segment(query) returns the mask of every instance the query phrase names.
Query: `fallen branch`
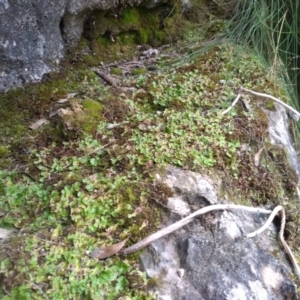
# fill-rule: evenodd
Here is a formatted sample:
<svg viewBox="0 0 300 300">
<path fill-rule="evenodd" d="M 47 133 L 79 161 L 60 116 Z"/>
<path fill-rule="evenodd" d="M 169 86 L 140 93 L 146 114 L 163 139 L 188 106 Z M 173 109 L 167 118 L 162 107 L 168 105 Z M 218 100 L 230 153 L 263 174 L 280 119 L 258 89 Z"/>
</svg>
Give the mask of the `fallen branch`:
<svg viewBox="0 0 300 300">
<path fill-rule="evenodd" d="M 241 87 L 237 97 L 236 98 L 232 104 L 226 110 L 222 112 L 222 116 L 223 115 L 229 112 L 236 104 L 240 98 L 243 93 L 248 93 L 253 95 L 270 99 L 282 105 L 290 111 L 294 113 L 299 119 L 300 117 L 300 113 L 296 110 L 279 99 L 267 94 L 255 92 L 256 91 L 249 90 L 245 88 Z"/>
<path fill-rule="evenodd" d="M 112 86 L 118 86 L 119 82 L 111 76 L 100 71 L 96 69 L 94 69 L 95 74 L 97 75 L 108 83 Z"/>
<path fill-rule="evenodd" d="M 245 88 L 241 87 L 240 92 L 250 93 L 251 94 L 261 97 L 268 98 L 278 103 L 279 103 L 292 112 L 300 118 L 300 113 L 296 110 L 279 99 L 267 94 L 255 92 L 256 91 L 249 90 Z"/>
<path fill-rule="evenodd" d="M 254 237 L 258 235 L 268 228 L 268 227 L 272 222 L 274 218 L 277 214 L 277 213 L 283 209 L 281 206 L 278 206 L 274 208 L 268 219 L 264 225 L 262 227 L 255 231 L 246 235 L 249 238 Z"/>
<path fill-rule="evenodd" d="M 284 209 L 282 209 L 281 212 L 281 226 L 280 230 L 279 235 L 280 240 L 291 261 L 295 270 L 296 274 L 297 272 L 298 279 L 300 279 L 300 270 L 295 258 L 291 250 L 286 242 L 284 238 L 284 231 L 286 218 Z"/>
<path fill-rule="evenodd" d="M 133 253 L 145 247 L 156 240 L 171 233 L 189 223 L 195 217 L 206 213 L 211 211 L 218 210 L 229 210 L 233 209 L 259 213 L 270 214 L 272 211 L 264 209 L 254 208 L 249 207 L 240 205 L 233 205 L 220 204 L 216 205 L 213 205 L 205 207 L 193 213 L 179 221 L 171 225 L 160 230 L 144 239 L 137 243 L 125 249 L 119 251 L 120 253 L 127 254 Z"/>
<path fill-rule="evenodd" d="M 129 123 L 129 121 L 122 121 L 124 122 L 116 123 L 112 123 L 107 126 L 107 129 L 114 129 L 115 128 Z"/>
<path fill-rule="evenodd" d="M 276 207 L 275 207 L 265 224 L 259 229 L 251 233 L 247 234 L 247 237 L 251 238 L 256 236 L 264 231 L 270 225 L 274 218 L 278 213 L 279 212 L 281 212 L 281 225 L 279 235 L 280 240 L 284 248 L 292 263 L 296 273 L 299 279 L 300 279 L 300 269 L 292 252 L 289 247 L 284 238 L 284 231 L 286 219 L 284 208 L 282 206 L 278 206 Z"/>
<path fill-rule="evenodd" d="M 241 97 L 241 93 L 239 93 L 234 101 L 226 110 L 222 112 L 223 115 L 229 112 L 236 104 L 240 98 Z"/>
</svg>

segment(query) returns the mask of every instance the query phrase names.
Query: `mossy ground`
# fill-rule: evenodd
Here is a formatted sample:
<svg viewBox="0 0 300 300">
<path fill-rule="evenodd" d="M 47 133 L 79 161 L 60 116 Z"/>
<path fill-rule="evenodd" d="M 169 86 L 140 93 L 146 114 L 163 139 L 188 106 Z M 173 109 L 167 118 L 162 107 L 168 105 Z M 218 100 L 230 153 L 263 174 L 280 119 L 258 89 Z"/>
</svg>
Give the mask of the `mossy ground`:
<svg viewBox="0 0 300 300">
<path fill-rule="evenodd" d="M 253 112 L 248 112 L 240 103 L 224 117 L 220 113 L 231 104 L 241 85 L 284 98 L 284 92 L 267 74 L 257 58 L 234 45 L 221 45 L 211 48 L 193 60 L 184 59 L 175 63 L 160 61 L 158 72 L 137 75 L 127 78 L 127 82 L 139 89 L 134 94 L 120 93 L 117 89 L 105 87 L 94 73 L 81 66 L 86 66 L 77 55 L 65 63 L 68 67 L 75 61 L 77 66 L 44 83 L 21 90 L 16 90 L 1 96 L 0 109 L 2 116 L 0 152 L 1 163 L 0 180 L 0 227 L 14 227 L 20 230 L 19 234 L 4 242 L 0 248 L 0 295 L 5 299 L 116 299 L 122 296 L 134 299 L 152 299 L 147 290 L 147 281 L 144 274 L 138 271 L 136 255 L 112 257 L 104 261 L 92 260 L 85 252 L 100 246 L 112 244 L 129 237 L 128 245 L 135 242 L 158 229 L 161 206 L 172 193 L 166 186 L 156 183 L 154 177 L 156 170 L 170 164 L 183 168 L 205 173 L 222 181 L 221 196 L 232 202 L 254 205 L 286 205 L 292 246 L 298 246 L 297 235 L 300 223 L 295 194 L 297 178 L 288 165 L 285 152 L 269 143 L 267 118 L 262 109 L 271 106 L 262 99 L 248 96 Z M 28 126 L 37 119 L 47 116 L 49 108 L 58 100 L 74 92 L 78 93 L 71 101 L 73 109 L 79 105 L 83 113 L 72 125 L 73 134 L 69 135 L 66 129 L 55 118 L 47 125 L 35 131 L 29 131 Z M 153 18 L 134 9 L 127 9 L 120 17 L 126 29 L 134 31 L 133 39 L 142 34 L 138 26 L 141 18 Z M 112 44 L 110 37 L 106 36 L 97 41 L 90 37 L 92 43 L 97 43 L 93 51 Z M 254 156 L 263 146 L 259 166 L 254 166 Z M 102 58 L 97 56 L 96 61 L 85 61 L 89 65 L 94 65 Z M 120 125 L 108 130 L 111 123 Z M 113 18 L 107 26 L 111 31 Z M 83 41 L 81 47 L 88 46 Z M 116 47 L 124 47 L 117 42 Z"/>
</svg>

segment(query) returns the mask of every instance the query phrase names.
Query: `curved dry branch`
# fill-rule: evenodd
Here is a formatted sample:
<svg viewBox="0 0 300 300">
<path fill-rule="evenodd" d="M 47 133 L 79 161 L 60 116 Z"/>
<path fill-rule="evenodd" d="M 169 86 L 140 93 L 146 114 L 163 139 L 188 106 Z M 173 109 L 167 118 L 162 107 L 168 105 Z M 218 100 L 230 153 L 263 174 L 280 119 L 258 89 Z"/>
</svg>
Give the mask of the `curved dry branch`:
<svg viewBox="0 0 300 300">
<path fill-rule="evenodd" d="M 222 116 L 223 115 L 229 112 L 236 104 L 240 98 L 241 97 L 241 93 L 239 93 L 234 101 L 226 110 L 222 112 Z"/>
<path fill-rule="evenodd" d="M 242 210 L 246 211 L 260 213 L 269 214 L 273 211 L 270 210 L 255 208 L 240 205 L 226 204 L 219 204 L 217 205 L 212 205 L 201 209 L 196 211 L 188 216 L 177 222 L 171 225 L 160 230 L 144 239 L 137 243 L 129 247 L 119 251 L 119 253 L 128 254 L 133 253 L 145 247 L 156 240 L 169 234 L 189 223 L 195 217 L 199 215 L 204 214 L 211 211 L 218 210 Z"/>
<path fill-rule="evenodd" d="M 121 249 L 118 253 L 124 254 L 128 254 L 133 253 L 145 247 L 151 243 L 171 233 L 187 224 L 193 220 L 196 216 L 204 214 L 211 211 L 218 210 L 241 210 L 255 213 L 259 213 L 270 214 L 269 218 L 263 226 L 257 230 L 253 232 L 246 235 L 249 238 L 254 237 L 258 235 L 264 231 L 271 223 L 276 215 L 281 211 L 281 226 L 280 230 L 279 235 L 280 240 L 288 256 L 292 263 L 296 273 L 300 280 L 300 269 L 292 252 L 285 240 L 283 235 L 285 226 L 285 212 L 283 206 L 276 206 L 273 211 L 264 209 L 248 207 L 246 206 L 229 204 L 231 205 L 221 204 L 216 205 L 212 205 L 198 210 L 190 215 L 175 223 L 160 230 L 137 243 L 125 249 Z"/>
<path fill-rule="evenodd" d="M 300 118 L 300 113 L 296 110 L 279 99 L 267 94 L 261 93 L 246 89 L 246 88 L 241 87 L 240 90 L 240 92 L 244 92 L 261 97 L 268 98 L 282 105 L 286 108 L 292 112 Z"/>
<path fill-rule="evenodd" d="M 262 227 L 255 231 L 246 235 L 249 238 L 254 237 L 258 235 L 268 228 L 268 227 L 272 222 L 274 218 L 278 213 L 279 211 L 283 210 L 283 207 L 281 206 L 276 206 L 273 210 L 265 224 Z"/>
<path fill-rule="evenodd" d="M 286 218 L 285 215 L 285 211 L 283 207 L 281 206 L 276 206 L 269 217 L 265 224 L 259 229 L 251 233 L 247 234 L 247 237 L 254 237 L 263 232 L 270 225 L 274 218 L 278 213 L 279 212 L 281 212 L 281 225 L 279 235 L 280 242 L 281 242 L 288 256 L 292 263 L 296 273 L 299 279 L 300 279 L 300 270 L 295 258 L 291 250 L 286 242 L 284 238 L 284 231 Z"/>
<path fill-rule="evenodd" d="M 236 104 L 240 98 L 243 93 L 248 93 L 253 95 L 270 99 L 282 105 L 290 111 L 294 113 L 299 119 L 300 117 L 300 113 L 296 110 L 290 106 L 285 103 L 281 100 L 270 95 L 263 93 L 256 92 L 245 88 L 243 87 L 241 87 L 239 92 L 236 98 L 232 104 L 224 111 L 222 112 L 222 116 L 223 115 L 229 112 Z"/>
<path fill-rule="evenodd" d="M 292 263 L 296 273 L 298 277 L 299 280 L 300 278 L 300 270 L 295 258 L 291 250 L 286 242 L 284 238 L 284 231 L 286 218 L 284 209 L 282 209 L 281 212 L 281 226 L 280 230 L 279 235 L 280 240 Z"/>
</svg>

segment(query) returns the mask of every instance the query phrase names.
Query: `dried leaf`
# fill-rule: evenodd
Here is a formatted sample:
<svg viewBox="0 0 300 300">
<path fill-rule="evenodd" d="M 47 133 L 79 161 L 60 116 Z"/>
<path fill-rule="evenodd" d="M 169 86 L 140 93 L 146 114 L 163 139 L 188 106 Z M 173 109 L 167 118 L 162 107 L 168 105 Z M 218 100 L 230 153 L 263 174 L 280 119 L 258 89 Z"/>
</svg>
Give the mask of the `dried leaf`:
<svg viewBox="0 0 300 300">
<path fill-rule="evenodd" d="M 118 252 L 122 249 L 129 238 L 129 237 L 124 240 L 116 244 L 111 245 L 109 246 L 101 247 L 97 248 L 90 253 L 89 256 L 93 258 L 104 259 L 105 259 L 112 256 Z"/>
<path fill-rule="evenodd" d="M 37 121 L 30 126 L 29 127 L 30 129 L 35 130 L 42 126 L 44 124 L 48 122 L 48 120 L 46 119 L 41 119 Z"/>
<path fill-rule="evenodd" d="M 57 102 L 57 103 L 62 104 L 68 101 L 70 99 L 66 98 L 64 99 L 59 99 Z"/>
<path fill-rule="evenodd" d="M 262 149 L 258 149 L 260 150 L 255 154 L 254 159 L 254 163 L 257 168 L 259 165 L 261 153 L 264 149 L 264 147 L 260 148 Z"/>
<path fill-rule="evenodd" d="M 76 96 L 78 93 L 69 93 L 68 95 L 67 93 L 67 98 L 61 99 L 58 100 L 57 103 L 61 104 L 65 103 L 70 99 Z"/>
<path fill-rule="evenodd" d="M 117 127 L 122 125 L 130 123 L 127 121 L 123 121 L 125 122 L 117 123 L 112 124 L 112 123 L 107 126 L 107 129 L 113 129 Z"/>
<path fill-rule="evenodd" d="M 70 99 L 76 96 L 78 93 L 74 92 L 75 93 L 68 93 L 67 95 L 67 99 Z"/>
<path fill-rule="evenodd" d="M 140 225 L 140 230 L 141 230 L 146 227 L 148 226 L 148 220 L 144 220 L 141 226 Z"/>
</svg>

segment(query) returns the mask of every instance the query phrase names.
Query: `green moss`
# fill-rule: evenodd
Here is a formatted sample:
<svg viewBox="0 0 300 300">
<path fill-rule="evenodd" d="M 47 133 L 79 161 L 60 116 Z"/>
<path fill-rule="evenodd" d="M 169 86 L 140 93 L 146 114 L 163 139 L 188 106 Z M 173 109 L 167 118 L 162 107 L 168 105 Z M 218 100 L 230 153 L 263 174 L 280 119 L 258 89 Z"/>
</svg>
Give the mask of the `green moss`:
<svg viewBox="0 0 300 300">
<path fill-rule="evenodd" d="M 89 41 L 83 37 L 82 37 L 79 42 L 77 46 L 77 50 L 79 51 L 83 51 L 87 48 L 85 47 L 89 47 Z"/>
<path fill-rule="evenodd" d="M 0 158 L 2 158 L 6 156 L 7 154 L 8 152 L 9 154 L 9 146 L 5 145 L 0 145 Z"/>
<path fill-rule="evenodd" d="M 117 36 L 117 40 L 123 45 L 135 45 L 137 41 L 137 32 L 135 31 L 129 31 L 127 32 L 121 33 Z"/>
<path fill-rule="evenodd" d="M 158 31 L 154 31 L 154 38 L 159 44 L 164 42 L 164 41 L 166 37 L 166 33 L 161 30 L 156 30 Z"/>
<path fill-rule="evenodd" d="M 150 278 L 149 279 L 147 282 L 147 287 L 150 289 L 156 288 L 162 286 L 163 282 L 163 278 L 159 276 L 154 276 Z"/>
<path fill-rule="evenodd" d="M 100 115 L 101 117 L 102 105 L 102 104 L 97 101 L 90 99 L 85 99 L 82 103 L 83 108 L 84 112 L 90 116 L 91 117 L 95 118 L 99 118 Z"/>
<path fill-rule="evenodd" d="M 134 75 L 142 75 L 147 73 L 147 69 L 145 68 L 137 68 L 133 70 L 132 73 Z"/>
<path fill-rule="evenodd" d="M 84 62 L 89 66 L 95 66 L 99 64 L 99 62 L 97 58 L 95 56 L 91 55 L 84 55 L 83 58 Z"/>
<path fill-rule="evenodd" d="M 63 177 L 63 183 L 64 187 L 66 185 L 71 185 L 77 182 L 81 182 L 83 179 L 83 174 L 81 172 L 77 171 L 78 172 L 68 172 L 67 171 L 66 176 Z"/>
<path fill-rule="evenodd" d="M 108 47 L 112 44 L 111 43 L 110 39 L 106 36 L 99 36 L 98 38 L 97 36 L 96 42 L 100 45 L 105 46 L 103 47 Z"/>
<path fill-rule="evenodd" d="M 270 100 L 267 100 L 265 105 L 266 109 L 271 110 L 272 110 L 272 111 L 276 109 L 274 101 Z"/>
<path fill-rule="evenodd" d="M 138 32 L 137 38 L 137 42 L 141 44 L 146 44 L 148 42 L 149 38 L 149 31 L 151 30 L 147 29 L 149 30 L 145 29 L 140 29 Z"/>
<path fill-rule="evenodd" d="M 140 22 L 140 13 L 137 8 L 125 8 L 127 9 L 124 9 L 122 16 L 123 15 L 121 22 L 122 23 L 125 25 L 130 25 L 134 24 L 138 25 Z"/>
<path fill-rule="evenodd" d="M 79 114 L 75 116 L 75 120 L 71 121 L 74 123 L 77 128 L 76 124 L 78 123 L 78 125 L 84 132 L 89 133 L 94 133 L 96 132 L 98 123 L 102 120 L 102 105 L 98 102 L 91 99 L 85 99 L 82 103 L 83 110 L 84 114 Z"/>
<path fill-rule="evenodd" d="M 172 0 L 170 3 L 161 7 L 159 6 L 152 9 L 148 9 L 141 7 L 134 8 L 130 7 L 125 8 L 117 18 L 111 14 L 101 11 L 97 11 L 92 14 L 90 23 L 86 24 L 85 34 L 78 46 L 78 54 L 83 55 L 81 52 L 88 44 L 92 51 L 94 58 L 88 57 L 82 59 L 90 65 L 95 65 L 96 62 L 105 61 L 118 60 L 124 57 L 129 58 L 133 56 L 135 44 L 141 44 L 150 43 L 154 46 L 158 46 L 164 42 L 178 39 L 181 35 L 178 31 L 177 27 L 182 28 L 181 24 L 180 11 Z M 123 45 L 132 45 L 133 47 L 124 48 Z"/>
<path fill-rule="evenodd" d="M 120 68 L 114 67 L 116 68 L 111 68 L 110 73 L 114 75 L 121 76 L 122 74 L 122 70 Z"/>
</svg>

